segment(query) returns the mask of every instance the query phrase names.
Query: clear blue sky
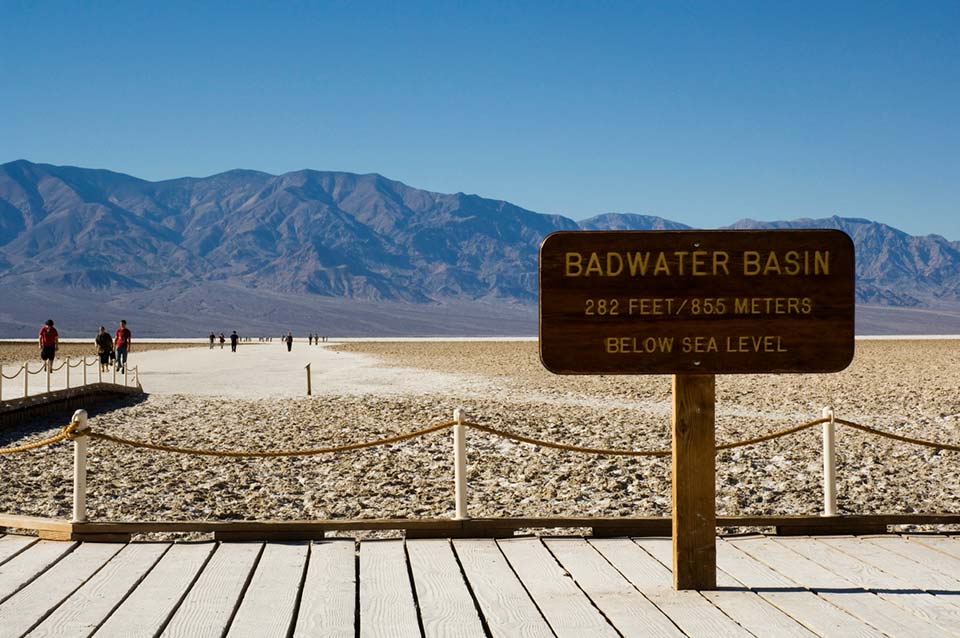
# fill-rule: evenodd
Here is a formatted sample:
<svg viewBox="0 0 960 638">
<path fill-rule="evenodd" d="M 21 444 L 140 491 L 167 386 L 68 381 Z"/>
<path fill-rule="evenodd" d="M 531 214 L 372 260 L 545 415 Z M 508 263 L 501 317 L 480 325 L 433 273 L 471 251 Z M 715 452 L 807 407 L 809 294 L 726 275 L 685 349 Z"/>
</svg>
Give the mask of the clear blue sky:
<svg viewBox="0 0 960 638">
<path fill-rule="evenodd" d="M 612 211 L 654 214 L 709 229 L 743 218 L 786 219 L 834 215 L 868 217 L 916 234 L 938 233 L 960 241 L 960 2 L 552 2 L 240 3 L 59 3 L 0 0 L 0 163 L 15 159 L 106 168 L 153 180 L 247 168 L 277 173 L 304 168 L 379 173 L 420 188 L 505 199 L 536 211 L 579 218 Z"/>
</svg>

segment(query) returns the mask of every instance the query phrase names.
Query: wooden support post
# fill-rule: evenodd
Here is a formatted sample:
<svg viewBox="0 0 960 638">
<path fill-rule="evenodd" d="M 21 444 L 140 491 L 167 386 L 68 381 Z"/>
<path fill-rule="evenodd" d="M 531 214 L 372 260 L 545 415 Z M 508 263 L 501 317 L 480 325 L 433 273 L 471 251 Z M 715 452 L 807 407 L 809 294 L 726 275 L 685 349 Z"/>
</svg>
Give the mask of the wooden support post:
<svg viewBox="0 0 960 638">
<path fill-rule="evenodd" d="M 672 459 L 672 485 L 673 577 L 675 590 L 716 590 L 716 522 L 715 499 L 715 375 L 698 375 L 678 374 L 673 376 Z"/>
<path fill-rule="evenodd" d="M 311 365 L 309 362 L 305 367 L 306 371 L 307 387 L 307 394 L 308 396 L 312 395 L 312 390 L 311 369 Z"/>
<path fill-rule="evenodd" d="M 455 408 L 453 417 L 457 423 L 453 428 L 454 460 L 455 488 L 455 518 L 461 520 L 469 518 L 467 511 L 466 446 L 466 427 L 463 423 L 465 416 L 464 411 L 460 408 Z"/>
<path fill-rule="evenodd" d="M 86 473 L 88 436 L 80 436 L 74 440 L 74 479 L 73 502 L 73 522 L 86 522 Z M 88 416 L 85 410 L 77 410 L 73 416 L 73 422 L 77 423 L 79 431 L 87 430 L 88 426 Z"/>
<path fill-rule="evenodd" d="M 835 451 L 835 431 L 834 414 L 831 407 L 823 407 L 822 412 L 822 417 L 831 419 L 822 424 L 823 446 L 823 516 L 836 516 L 836 474 Z"/>
</svg>

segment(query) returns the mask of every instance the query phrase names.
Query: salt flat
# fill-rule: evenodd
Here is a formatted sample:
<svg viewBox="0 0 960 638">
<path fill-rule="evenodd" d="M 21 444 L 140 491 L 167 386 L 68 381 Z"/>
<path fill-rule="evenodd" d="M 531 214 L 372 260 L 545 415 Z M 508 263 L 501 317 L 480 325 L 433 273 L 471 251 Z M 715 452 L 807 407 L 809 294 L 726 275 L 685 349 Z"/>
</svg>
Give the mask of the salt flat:
<svg viewBox="0 0 960 638">
<path fill-rule="evenodd" d="M 130 363 L 139 367 L 141 384 L 147 393 L 162 395 L 218 396 L 250 399 L 306 396 L 306 365 L 311 367 L 312 391 L 314 395 L 405 394 L 422 394 L 451 391 L 469 381 L 465 375 L 398 367 L 385 367 L 378 358 L 367 354 L 340 351 L 327 347 L 332 344 L 311 345 L 296 343 L 290 353 L 281 342 L 265 343 L 241 343 L 235 353 L 228 347 L 153 350 L 132 354 Z"/>
</svg>

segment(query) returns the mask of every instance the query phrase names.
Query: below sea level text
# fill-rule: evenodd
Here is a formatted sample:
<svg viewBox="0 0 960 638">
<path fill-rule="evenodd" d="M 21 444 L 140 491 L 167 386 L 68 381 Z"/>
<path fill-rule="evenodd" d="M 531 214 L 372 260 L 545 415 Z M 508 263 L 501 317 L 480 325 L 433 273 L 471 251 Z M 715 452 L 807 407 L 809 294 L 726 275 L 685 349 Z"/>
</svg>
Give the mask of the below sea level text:
<svg viewBox="0 0 960 638">
<path fill-rule="evenodd" d="M 788 351 L 781 335 L 741 335 L 724 337 L 704 336 L 687 336 L 681 337 L 659 336 L 612 336 L 603 338 L 604 351 L 608 354 L 655 354 L 681 352 L 686 354 L 727 353 L 784 353 Z"/>
</svg>

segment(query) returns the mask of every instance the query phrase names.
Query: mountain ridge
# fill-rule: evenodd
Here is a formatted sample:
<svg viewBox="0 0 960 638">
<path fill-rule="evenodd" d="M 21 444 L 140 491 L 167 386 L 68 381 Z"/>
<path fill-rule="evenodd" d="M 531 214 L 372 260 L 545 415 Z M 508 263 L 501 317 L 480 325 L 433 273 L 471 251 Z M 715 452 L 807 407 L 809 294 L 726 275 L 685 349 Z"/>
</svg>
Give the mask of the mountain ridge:
<svg viewBox="0 0 960 638">
<path fill-rule="evenodd" d="M 234 169 L 206 177 L 185 177 L 153 182 L 110 170 L 17 161 L 0 164 L 0 290 L 90 292 L 107 298 L 136 293 L 146 299 L 156 290 L 177 291 L 223 283 L 226 289 L 369 303 L 434 304 L 463 303 L 532 305 L 537 297 L 537 252 L 543 237 L 557 230 L 602 229 L 620 230 L 685 229 L 690 226 L 652 215 L 607 212 L 578 222 L 561 215 L 538 213 L 507 202 L 464 193 L 445 194 L 419 189 L 376 173 L 361 174 L 303 169 L 278 175 L 247 169 Z M 742 218 L 725 228 L 837 228 L 851 235 L 857 248 L 857 303 L 896 307 L 960 307 L 960 243 L 935 235 L 919 237 L 864 218 L 834 217 L 765 222 Z"/>
</svg>

